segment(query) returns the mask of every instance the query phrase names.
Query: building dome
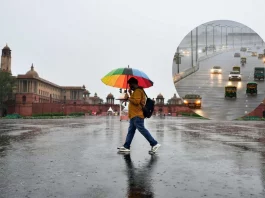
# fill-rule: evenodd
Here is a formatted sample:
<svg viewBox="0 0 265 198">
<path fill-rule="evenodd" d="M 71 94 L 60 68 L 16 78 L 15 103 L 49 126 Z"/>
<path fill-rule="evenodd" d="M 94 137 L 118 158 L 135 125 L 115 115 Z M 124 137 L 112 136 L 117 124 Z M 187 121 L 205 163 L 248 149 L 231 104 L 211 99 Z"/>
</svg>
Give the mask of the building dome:
<svg viewBox="0 0 265 198">
<path fill-rule="evenodd" d="M 4 50 L 7 49 L 5 50 L 10 50 L 9 46 L 6 44 L 6 46 L 2 49 Z"/>
<path fill-rule="evenodd" d="M 114 97 L 111 93 L 107 95 L 107 99 L 113 99 Z"/>
<path fill-rule="evenodd" d="M 162 98 L 163 99 L 164 98 L 162 94 L 161 93 L 156 97 L 158 98 Z"/>
<path fill-rule="evenodd" d="M 170 99 L 177 99 L 176 92 L 173 97 Z"/>
<path fill-rule="evenodd" d="M 31 70 L 30 70 L 25 74 L 28 76 L 35 77 L 39 77 L 38 73 L 34 70 L 34 67 L 32 63 Z"/>
</svg>

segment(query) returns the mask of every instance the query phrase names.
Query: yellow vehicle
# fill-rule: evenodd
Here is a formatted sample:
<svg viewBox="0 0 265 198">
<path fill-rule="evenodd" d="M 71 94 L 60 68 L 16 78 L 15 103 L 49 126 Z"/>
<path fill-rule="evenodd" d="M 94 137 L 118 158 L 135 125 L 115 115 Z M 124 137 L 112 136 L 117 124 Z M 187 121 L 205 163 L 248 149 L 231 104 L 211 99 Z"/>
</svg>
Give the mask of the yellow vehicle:
<svg viewBox="0 0 265 198">
<path fill-rule="evenodd" d="M 242 65 L 246 64 L 246 57 L 241 57 L 241 63 Z"/>
<path fill-rule="evenodd" d="M 248 82 L 247 85 L 246 90 L 246 94 L 252 94 L 250 95 L 254 94 L 257 95 L 257 83 L 255 82 Z"/>
<path fill-rule="evenodd" d="M 240 73 L 241 68 L 239 67 L 241 66 L 234 66 L 232 70 L 233 71 L 238 71 Z"/>
<path fill-rule="evenodd" d="M 225 98 L 230 97 L 231 98 L 235 97 L 236 99 L 237 95 L 237 87 L 232 85 L 229 85 L 225 87 Z"/>
</svg>

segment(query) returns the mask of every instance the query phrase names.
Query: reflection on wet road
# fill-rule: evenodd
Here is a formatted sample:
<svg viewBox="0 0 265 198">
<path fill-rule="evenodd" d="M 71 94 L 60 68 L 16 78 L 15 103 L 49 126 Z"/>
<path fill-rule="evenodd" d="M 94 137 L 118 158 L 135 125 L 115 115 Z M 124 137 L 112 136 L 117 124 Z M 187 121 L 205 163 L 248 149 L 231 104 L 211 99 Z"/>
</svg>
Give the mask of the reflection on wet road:
<svg viewBox="0 0 265 198">
<path fill-rule="evenodd" d="M 130 154 L 118 154 L 116 148 L 124 142 L 127 133 L 128 121 L 120 122 L 117 117 L 90 117 L 89 118 L 58 120 L 0 120 L 0 197 L 148 197 L 219 197 L 265 197 L 265 124 L 261 122 L 236 122 L 228 121 L 220 122 L 169 117 L 162 119 L 156 117 L 146 120 L 146 125 L 153 135 L 162 145 L 157 155 L 149 155 L 150 146 L 140 134 L 136 133 L 132 146 Z"/>
</svg>

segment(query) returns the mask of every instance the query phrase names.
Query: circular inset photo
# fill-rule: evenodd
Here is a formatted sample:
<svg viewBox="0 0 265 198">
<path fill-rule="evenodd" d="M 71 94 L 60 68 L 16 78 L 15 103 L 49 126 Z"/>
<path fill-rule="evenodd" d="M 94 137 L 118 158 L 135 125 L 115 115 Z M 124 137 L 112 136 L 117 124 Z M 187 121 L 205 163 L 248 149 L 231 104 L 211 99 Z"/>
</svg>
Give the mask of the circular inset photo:
<svg viewBox="0 0 265 198">
<path fill-rule="evenodd" d="M 173 79 L 178 95 L 182 100 L 183 104 L 189 107 L 196 113 L 206 118 L 217 120 L 233 120 L 244 116 L 254 110 L 264 99 L 265 76 L 265 47 L 264 42 L 260 36 L 250 28 L 240 23 L 227 20 L 216 20 L 200 25 L 188 33 L 177 48 L 173 59 L 172 74 Z"/>
</svg>

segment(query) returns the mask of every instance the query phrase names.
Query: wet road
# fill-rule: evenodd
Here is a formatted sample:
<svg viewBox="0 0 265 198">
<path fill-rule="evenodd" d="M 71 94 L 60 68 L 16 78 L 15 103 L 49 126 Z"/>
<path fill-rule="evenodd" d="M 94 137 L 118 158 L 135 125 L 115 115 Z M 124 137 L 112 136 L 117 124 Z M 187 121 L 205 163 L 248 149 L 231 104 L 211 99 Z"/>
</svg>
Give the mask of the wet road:
<svg viewBox="0 0 265 198">
<path fill-rule="evenodd" d="M 150 130 L 155 138 L 162 144 L 158 154 L 153 156 L 148 154 L 150 147 L 144 138 L 137 132 L 133 141 L 130 155 L 117 154 L 116 147 L 123 143 L 127 133 L 128 121 L 120 122 L 118 117 L 91 117 L 76 119 L 54 120 L 0 120 L 0 197 L 8 198 L 35 197 L 87 197 L 91 198 L 106 197 L 165 197 L 188 198 L 202 197 L 217 198 L 226 197 L 235 198 L 241 197 L 246 198 L 265 198 L 265 124 L 261 122 L 218 122 L 206 120 L 194 120 L 186 118 L 170 118 L 163 119 L 156 117 L 146 120 L 146 125 Z"/>
<path fill-rule="evenodd" d="M 265 81 L 256 81 L 258 84 L 258 95 L 256 96 L 246 95 L 246 83 L 254 81 L 254 67 L 264 67 L 262 61 L 256 57 L 251 57 L 251 54 L 246 52 L 241 52 L 241 56 L 247 57 L 247 63 L 245 66 L 241 66 L 242 81 L 228 81 L 229 72 L 232 71 L 232 67 L 238 65 L 240 66 L 240 58 L 234 58 L 234 53 L 239 52 L 238 48 L 237 50 L 226 52 L 201 62 L 200 65 L 200 69 L 195 73 L 175 84 L 178 94 L 182 97 L 190 93 L 196 93 L 202 95 L 202 108 L 194 110 L 197 113 L 207 118 L 218 120 L 232 120 L 241 117 L 255 109 L 264 99 L 264 95 Z M 225 98 L 224 95 L 225 91 L 224 90 L 226 85 L 234 85 L 238 87 L 236 99 Z M 222 74 L 210 74 L 210 70 L 215 65 L 222 66 Z"/>
</svg>

